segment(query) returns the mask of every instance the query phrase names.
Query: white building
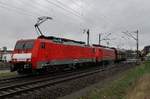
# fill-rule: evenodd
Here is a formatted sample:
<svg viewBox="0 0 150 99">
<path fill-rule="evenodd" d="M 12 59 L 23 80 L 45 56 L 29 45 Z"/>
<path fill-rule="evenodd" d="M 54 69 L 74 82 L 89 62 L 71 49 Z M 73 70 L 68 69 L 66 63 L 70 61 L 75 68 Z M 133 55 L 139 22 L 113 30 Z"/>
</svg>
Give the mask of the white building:
<svg viewBox="0 0 150 99">
<path fill-rule="evenodd" d="M 3 62 L 7 62 L 11 61 L 12 54 L 7 53 L 2 55 L 2 60 Z"/>
<path fill-rule="evenodd" d="M 9 62 L 11 59 L 12 55 L 12 51 L 10 50 L 8 51 L 0 51 L 0 61 L 7 62 Z"/>
<path fill-rule="evenodd" d="M 145 56 L 145 60 L 150 60 L 150 53 L 149 53 Z"/>
</svg>

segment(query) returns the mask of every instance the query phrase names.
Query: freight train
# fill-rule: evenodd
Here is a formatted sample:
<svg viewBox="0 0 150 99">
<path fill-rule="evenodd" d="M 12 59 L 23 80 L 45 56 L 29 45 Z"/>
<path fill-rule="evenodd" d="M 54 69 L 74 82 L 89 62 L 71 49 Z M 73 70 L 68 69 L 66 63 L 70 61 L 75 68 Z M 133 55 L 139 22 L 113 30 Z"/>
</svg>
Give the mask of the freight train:
<svg viewBox="0 0 150 99">
<path fill-rule="evenodd" d="M 112 62 L 116 62 L 125 61 L 126 59 L 126 55 L 124 51 L 119 50 L 115 48 L 111 48 L 99 45 L 92 45 L 90 46 L 85 44 L 85 42 L 77 41 L 64 38 L 60 38 L 51 36 L 40 36 L 36 39 L 32 39 L 22 40 L 17 41 L 13 52 L 11 63 L 12 63 L 11 70 L 12 71 L 16 71 L 19 73 L 27 73 L 35 71 L 38 72 L 44 72 L 51 71 L 56 69 L 73 68 L 78 68 L 78 66 L 85 66 L 90 63 L 92 67 L 96 65 L 92 65 L 93 64 L 107 63 Z"/>
</svg>

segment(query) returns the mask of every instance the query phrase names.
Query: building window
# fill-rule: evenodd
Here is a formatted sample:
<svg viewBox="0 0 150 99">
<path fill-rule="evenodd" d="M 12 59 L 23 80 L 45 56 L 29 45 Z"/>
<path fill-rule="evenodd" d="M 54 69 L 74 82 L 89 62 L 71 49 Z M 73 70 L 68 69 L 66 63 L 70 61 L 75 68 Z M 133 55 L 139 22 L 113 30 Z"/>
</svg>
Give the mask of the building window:
<svg viewBox="0 0 150 99">
<path fill-rule="evenodd" d="M 42 42 L 41 44 L 41 48 L 43 48 L 44 50 L 45 46 L 45 42 Z"/>
</svg>

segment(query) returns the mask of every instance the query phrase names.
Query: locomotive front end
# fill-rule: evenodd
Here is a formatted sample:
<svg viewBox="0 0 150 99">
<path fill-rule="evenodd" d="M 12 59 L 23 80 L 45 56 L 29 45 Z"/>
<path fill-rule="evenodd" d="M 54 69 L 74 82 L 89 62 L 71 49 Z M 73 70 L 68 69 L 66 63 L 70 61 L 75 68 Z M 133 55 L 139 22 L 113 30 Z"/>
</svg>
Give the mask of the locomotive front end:
<svg viewBox="0 0 150 99">
<path fill-rule="evenodd" d="M 32 50 L 34 46 L 34 40 L 19 40 L 16 44 L 12 57 L 12 62 L 11 60 L 12 65 L 11 67 L 11 71 L 17 71 L 18 73 L 22 73 L 31 71 L 32 69 Z"/>
</svg>

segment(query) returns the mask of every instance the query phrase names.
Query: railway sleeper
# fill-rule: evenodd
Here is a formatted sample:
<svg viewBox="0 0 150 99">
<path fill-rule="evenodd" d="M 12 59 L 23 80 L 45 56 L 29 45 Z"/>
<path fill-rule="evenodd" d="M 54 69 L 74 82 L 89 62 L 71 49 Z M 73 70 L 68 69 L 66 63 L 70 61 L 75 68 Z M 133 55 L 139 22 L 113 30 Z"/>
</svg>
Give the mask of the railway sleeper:
<svg viewBox="0 0 150 99">
<path fill-rule="evenodd" d="M 20 91 L 22 89 L 20 88 L 15 88 L 16 91 Z"/>
<path fill-rule="evenodd" d="M 16 92 L 16 90 L 9 89 L 8 92 L 12 93 L 10 92 Z"/>
</svg>

